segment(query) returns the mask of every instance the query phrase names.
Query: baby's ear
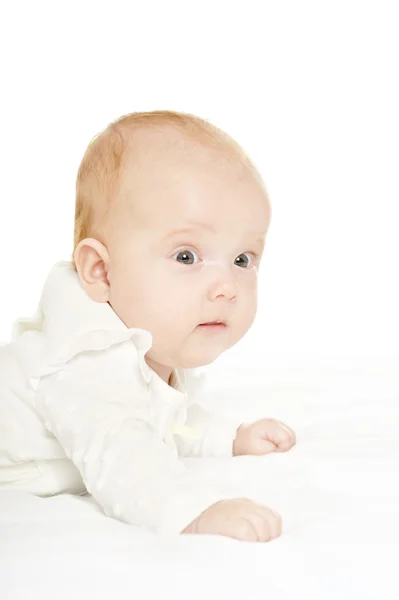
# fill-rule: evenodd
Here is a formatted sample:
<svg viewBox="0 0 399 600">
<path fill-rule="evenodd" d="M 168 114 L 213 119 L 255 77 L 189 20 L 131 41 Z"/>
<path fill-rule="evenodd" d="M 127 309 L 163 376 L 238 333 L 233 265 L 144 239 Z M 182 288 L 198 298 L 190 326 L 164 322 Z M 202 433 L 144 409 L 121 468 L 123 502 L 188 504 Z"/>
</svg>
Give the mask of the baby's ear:
<svg viewBox="0 0 399 600">
<path fill-rule="evenodd" d="M 107 274 L 109 261 L 109 255 L 106 247 L 100 242 L 92 238 L 86 238 L 79 243 L 74 252 L 74 259 L 79 277 L 82 285 L 91 299 L 97 302 L 107 302 L 109 298 L 109 282 L 107 278 Z"/>
</svg>

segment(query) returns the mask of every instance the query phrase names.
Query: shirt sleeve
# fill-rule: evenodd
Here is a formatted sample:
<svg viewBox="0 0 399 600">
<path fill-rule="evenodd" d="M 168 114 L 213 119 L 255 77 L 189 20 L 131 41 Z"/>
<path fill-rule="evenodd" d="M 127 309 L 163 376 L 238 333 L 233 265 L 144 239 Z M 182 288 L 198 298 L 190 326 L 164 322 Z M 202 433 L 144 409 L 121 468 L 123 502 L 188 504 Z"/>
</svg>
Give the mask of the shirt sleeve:
<svg viewBox="0 0 399 600">
<path fill-rule="evenodd" d="M 35 395 L 34 404 L 45 422 L 46 427 L 58 439 L 66 454 L 79 470 L 87 490 L 102 507 L 106 514 L 137 526 L 143 526 L 155 532 L 177 535 L 209 506 L 228 497 L 224 491 L 206 485 L 176 457 L 173 449 L 163 442 L 152 426 L 145 394 L 145 387 L 141 388 L 134 373 L 134 345 L 128 341 L 99 351 L 83 351 L 70 358 L 66 364 L 48 364 L 34 380 Z"/>
<path fill-rule="evenodd" d="M 180 456 L 205 457 L 215 457 L 219 458 L 232 457 L 233 453 L 233 444 L 236 436 L 237 430 L 243 421 L 235 417 L 214 413 L 206 409 L 199 402 L 193 402 L 187 409 L 187 415 L 185 427 L 180 435 L 178 432 L 174 435 L 175 442 Z"/>
</svg>

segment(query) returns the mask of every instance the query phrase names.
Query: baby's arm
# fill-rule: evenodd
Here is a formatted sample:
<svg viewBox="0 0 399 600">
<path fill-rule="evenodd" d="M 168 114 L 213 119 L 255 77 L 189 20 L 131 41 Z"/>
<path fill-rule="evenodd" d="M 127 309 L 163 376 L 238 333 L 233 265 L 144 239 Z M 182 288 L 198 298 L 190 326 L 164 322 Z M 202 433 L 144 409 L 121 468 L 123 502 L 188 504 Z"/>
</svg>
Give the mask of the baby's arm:
<svg viewBox="0 0 399 600">
<path fill-rule="evenodd" d="M 281 534 L 281 517 L 271 510 L 247 499 L 235 499 L 216 487 L 207 486 L 193 471 L 188 470 L 161 439 L 152 427 L 148 412 L 145 388 L 138 394 L 131 362 L 132 345 L 128 342 L 107 348 L 104 352 L 81 351 L 61 366 L 55 361 L 40 372 L 40 378 L 34 378 L 32 385 L 36 391 L 34 403 L 49 429 L 59 441 L 65 452 L 79 470 L 87 489 L 102 507 L 107 515 L 138 526 L 143 526 L 155 532 L 174 534 L 185 533 L 216 534 L 248 541 L 268 541 Z"/>
<path fill-rule="evenodd" d="M 209 411 L 197 402 L 194 402 L 187 407 L 186 427 L 193 429 L 193 435 L 185 435 L 183 430 L 181 434 L 176 433 L 174 437 L 180 456 L 207 457 L 233 457 L 233 446 L 237 433 L 238 429 L 242 423 L 242 419 L 227 416 Z"/>
<path fill-rule="evenodd" d="M 102 361 L 99 354 L 94 360 L 91 352 L 83 352 L 71 359 L 64 367 L 44 376 L 36 384 L 35 406 L 44 419 L 46 426 L 58 439 L 66 454 L 77 467 L 89 492 L 103 508 L 106 514 L 135 525 L 146 527 L 153 531 L 178 534 L 210 506 L 226 498 L 225 493 L 205 485 L 176 458 L 172 451 L 152 428 L 148 415 L 145 395 L 132 397 L 132 388 L 127 379 L 116 396 L 114 389 L 114 377 L 109 377 L 109 389 L 107 376 L 98 381 L 98 361 Z M 118 362 L 126 360 L 119 346 L 107 350 Z M 112 370 L 113 364 L 109 359 L 103 363 Z"/>
<path fill-rule="evenodd" d="M 185 435 L 183 431 L 175 434 L 175 442 L 181 456 L 194 456 L 225 457 L 249 454 L 256 455 L 267 454 L 273 452 L 285 452 L 291 449 L 296 443 L 296 437 L 294 431 L 283 423 L 274 419 L 264 418 L 252 423 L 243 423 L 241 419 L 221 415 L 207 410 L 195 401 L 187 409 L 186 427 L 193 430 L 191 435 Z"/>
</svg>

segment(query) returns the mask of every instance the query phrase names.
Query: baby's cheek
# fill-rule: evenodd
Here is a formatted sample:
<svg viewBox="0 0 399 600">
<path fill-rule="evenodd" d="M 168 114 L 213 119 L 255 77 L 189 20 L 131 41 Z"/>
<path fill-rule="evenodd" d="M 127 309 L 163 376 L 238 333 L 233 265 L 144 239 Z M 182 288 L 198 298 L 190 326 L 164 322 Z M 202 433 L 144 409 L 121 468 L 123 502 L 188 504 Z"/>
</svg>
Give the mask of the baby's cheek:
<svg viewBox="0 0 399 600">
<path fill-rule="evenodd" d="M 251 294 L 239 299 L 242 301 L 237 305 L 238 310 L 235 316 L 236 318 L 236 328 L 238 339 L 241 339 L 253 324 L 256 314 L 257 308 L 257 304 L 256 297 Z"/>
</svg>

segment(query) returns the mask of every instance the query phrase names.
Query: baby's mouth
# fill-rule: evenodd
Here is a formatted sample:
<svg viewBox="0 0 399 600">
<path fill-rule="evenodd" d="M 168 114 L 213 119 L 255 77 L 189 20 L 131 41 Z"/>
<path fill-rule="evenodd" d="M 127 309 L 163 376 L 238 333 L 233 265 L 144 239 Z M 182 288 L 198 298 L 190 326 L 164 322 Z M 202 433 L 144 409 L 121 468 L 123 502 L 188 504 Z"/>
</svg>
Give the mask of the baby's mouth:
<svg viewBox="0 0 399 600">
<path fill-rule="evenodd" d="M 197 329 L 205 331 L 211 331 L 215 332 L 222 331 L 227 327 L 226 323 L 223 321 L 211 321 L 213 322 L 209 322 L 198 324 Z"/>
</svg>

